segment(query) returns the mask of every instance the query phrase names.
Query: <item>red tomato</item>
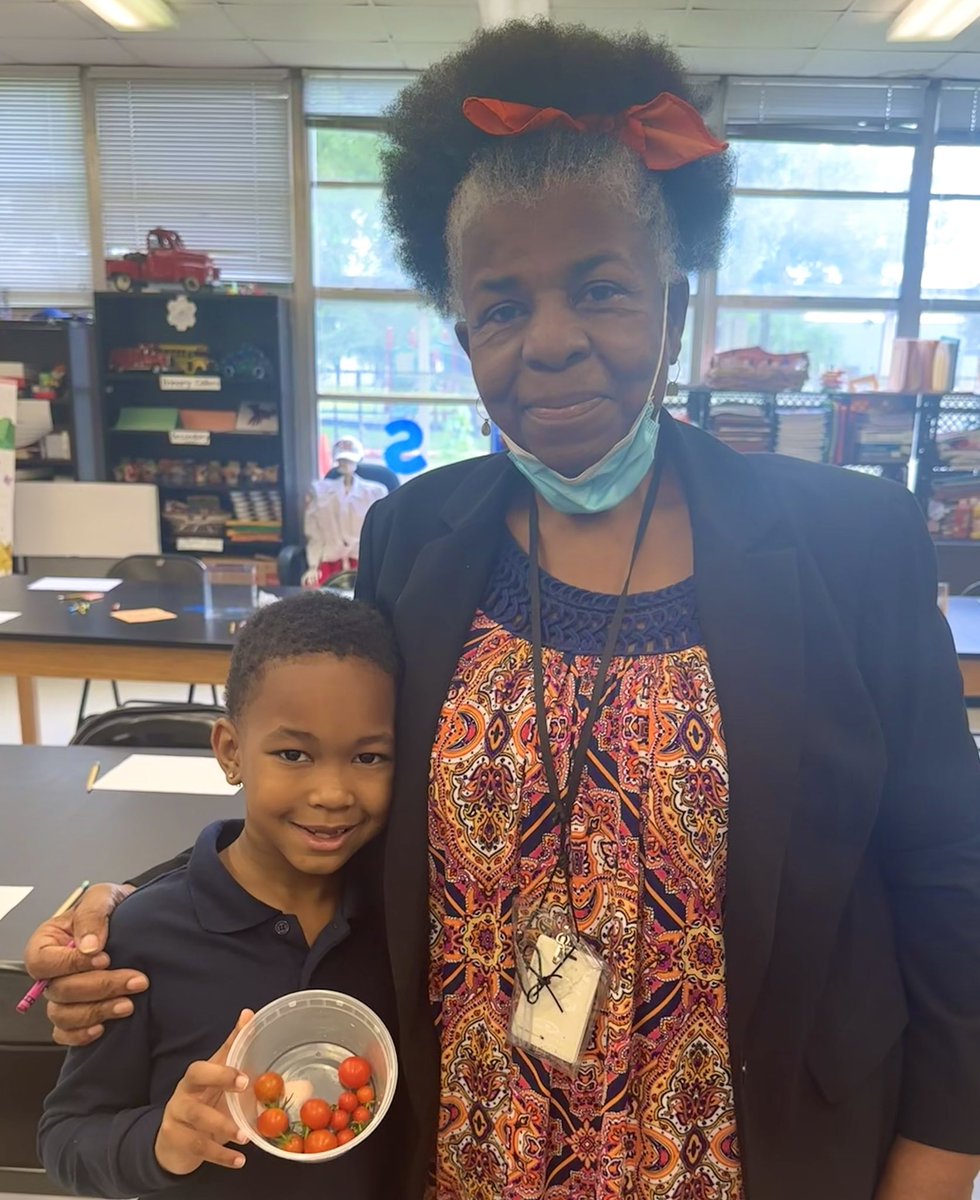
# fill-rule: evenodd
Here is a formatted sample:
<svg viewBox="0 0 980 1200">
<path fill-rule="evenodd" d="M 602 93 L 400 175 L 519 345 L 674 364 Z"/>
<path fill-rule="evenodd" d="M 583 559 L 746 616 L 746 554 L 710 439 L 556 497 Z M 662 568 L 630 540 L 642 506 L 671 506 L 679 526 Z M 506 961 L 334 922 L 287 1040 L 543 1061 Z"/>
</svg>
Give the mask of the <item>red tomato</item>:
<svg viewBox="0 0 980 1200">
<path fill-rule="evenodd" d="M 333 1110 L 327 1102 L 318 1098 L 311 1098 L 304 1103 L 300 1110 L 300 1120 L 311 1131 L 316 1131 L 326 1129 L 330 1123 Z"/>
<path fill-rule="evenodd" d="M 356 1090 L 356 1098 L 359 1104 L 367 1106 L 373 1104 L 376 1098 L 374 1088 L 370 1083 Z"/>
<path fill-rule="evenodd" d="M 256 1122 L 256 1128 L 263 1137 L 273 1140 L 279 1137 L 286 1132 L 289 1126 L 289 1119 L 286 1112 L 282 1108 L 274 1107 L 268 1107 L 261 1112 Z"/>
<path fill-rule="evenodd" d="M 348 1127 L 338 1132 L 337 1137 L 338 1145 L 344 1145 L 355 1139 L 358 1136 L 356 1131 Z"/>
<path fill-rule="evenodd" d="M 269 1072 L 259 1076 L 255 1081 L 253 1087 L 254 1093 L 260 1104 L 273 1105 L 281 1098 L 284 1088 L 283 1078 L 278 1074 Z"/>
<path fill-rule="evenodd" d="M 343 1088 L 355 1091 L 359 1088 L 368 1084 L 371 1079 L 371 1068 L 366 1059 L 356 1056 L 352 1056 L 343 1061 L 338 1070 L 338 1078 Z"/>
<path fill-rule="evenodd" d="M 305 1153 L 314 1154 L 335 1149 L 338 1144 L 338 1136 L 330 1129 L 321 1129 L 310 1133 L 305 1140 Z"/>
<path fill-rule="evenodd" d="M 349 1113 L 339 1108 L 334 1111 L 330 1120 L 330 1128 L 337 1132 L 346 1129 L 350 1123 L 351 1117 Z"/>
<path fill-rule="evenodd" d="M 351 1114 L 351 1121 L 352 1125 L 365 1126 L 371 1121 L 373 1113 L 366 1106 L 360 1106 Z"/>
<path fill-rule="evenodd" d="M 337 1108 L 349 1114 L 354 1111 L 362 1101 L 360 1100 L 359 1095 L 352 1091 L 343 1091 L 340 1096 L 337 1103 Z"/>
<path fill-rule="evenodd" d="M 297 1133 L 288 1133 L 281 1138 L 277 1143 L 278 1147 L 286 1152 L 300 1154 L 304 1153 L 304 1138 Z"/>
</svg>

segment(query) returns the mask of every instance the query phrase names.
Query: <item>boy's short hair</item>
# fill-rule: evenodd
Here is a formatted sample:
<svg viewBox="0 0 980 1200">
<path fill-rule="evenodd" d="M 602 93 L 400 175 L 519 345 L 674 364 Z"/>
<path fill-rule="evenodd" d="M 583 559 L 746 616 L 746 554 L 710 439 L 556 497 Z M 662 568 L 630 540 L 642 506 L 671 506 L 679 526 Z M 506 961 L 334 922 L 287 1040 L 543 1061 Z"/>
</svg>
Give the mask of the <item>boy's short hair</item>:
<svg viewBox="0 0 980 1200">
<path fill-rule="evenodd" d="M 260 610 L 248 620 L 235 646 L 227 679 L 225 703 L 230 717 L 235 720 L 243 713 L 267 666 L 309 655 L 325 653 L 340 658 L 355 657 L 373 664 L 392 677 L 398 675 L 399 659 L 393 632 L 380 613 L 365 603 L 326 592 L 312 592 L 282 600 Z"/>
</svg>

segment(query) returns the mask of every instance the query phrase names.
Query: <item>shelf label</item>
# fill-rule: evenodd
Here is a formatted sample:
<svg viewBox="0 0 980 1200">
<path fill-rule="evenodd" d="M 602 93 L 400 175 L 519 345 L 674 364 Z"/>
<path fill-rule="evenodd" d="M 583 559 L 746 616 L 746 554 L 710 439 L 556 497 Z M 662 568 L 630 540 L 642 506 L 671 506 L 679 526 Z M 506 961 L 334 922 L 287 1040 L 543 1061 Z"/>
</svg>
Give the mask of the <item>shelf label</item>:
<svg viewBox="0 0 980 1200">
<path fill-rule="evenodd" d="M 224 541 L 220 538 L 196 537 L 177 537 L 175 543 L 177 551 L 191 552 L 222 553 L 224 549 Z"/>
<path fill-rule="evenodd" d="M 160 390 L 174 392 L 221 392 L 222 382 L 221 376 L 211 375 L 160 374 L 159 379 Z"/>
<path fill-rule="evenodd" d="M 178 429 L 169 431 L 169 440 L 171 445 L 180 446 L 211 446 L 211 435 L 210 431 Z"/>
</svg>

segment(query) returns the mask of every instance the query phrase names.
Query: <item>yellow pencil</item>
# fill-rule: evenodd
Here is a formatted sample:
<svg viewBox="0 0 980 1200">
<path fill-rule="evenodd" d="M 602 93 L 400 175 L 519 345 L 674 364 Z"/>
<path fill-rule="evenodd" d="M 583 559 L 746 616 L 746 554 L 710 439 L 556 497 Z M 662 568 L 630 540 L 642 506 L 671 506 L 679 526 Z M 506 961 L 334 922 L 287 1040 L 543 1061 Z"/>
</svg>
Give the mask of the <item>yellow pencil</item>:
<svg viewBox="0 0 980 1200">
<path fill-rule="evenodd" d="M 87 792 L 91 793 L 98 777 L 100 770 L 100 762 L 96 762 L 91 769 L 87 781 Z"/>
<path fill-rule="evenodd" d="M 74 906 L 85 892 L 90 886 L 90 881 L 85 880 L 81 883 L 68 897 L 52 916 L 52 920 L 62 915 Z"/>
</svg>

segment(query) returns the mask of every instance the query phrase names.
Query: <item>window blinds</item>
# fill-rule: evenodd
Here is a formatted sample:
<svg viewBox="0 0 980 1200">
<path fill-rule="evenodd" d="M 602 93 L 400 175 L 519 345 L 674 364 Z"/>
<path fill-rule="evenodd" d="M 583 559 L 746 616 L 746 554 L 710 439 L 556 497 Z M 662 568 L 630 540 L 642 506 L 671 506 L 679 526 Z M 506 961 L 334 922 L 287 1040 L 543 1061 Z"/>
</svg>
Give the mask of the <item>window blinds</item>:
<svg viewBox="0 0 980 1200">
<path fill-rule="evenodd" d="M 944 82 L 941 93 L 939 115 L 939 130 L 940 140 L 944 139 L 980 142 L 980 83 L 968 82 Z"/>
<path fill-rule="evenodd" d="M 0 307 L 79 306 L 90 304 L 92 284 L 81 93 L 77 75 L 28 76 L 0 74 Z"/>
<path fill-rule="evenodd" d="M 378 117 L 395 98 L 398 92 L 414 77 L 409 73 L 333 71 L 307 73 L 304 78 L 304 109 L 308 119 L 349 117 L 364 118 Z"/>
<path fill-rule="evenodd" d="M 730 135 L 746 137 L 792 137 L 793 132 L 810 136 L 848 134 L 900 141 L 914 137 L 923 111 L 925 83 L 918 80 L 874 81 L 842 81 L 809 79 L 768 80 L 733 77 L 728 82 L 726 105 L 726 126 Z"/>
<path fill-rule="evenodd" d="M 94 83 L 105 245 L 106 252 L 141 248 L 148 230 L 159 225 L 180 232 L 188 248 L 212 253 L 226 279 L 285 285 L 293 280 L 289 94 L 286 80 L 224 80 L 99 78 Z"/>
</svg>

